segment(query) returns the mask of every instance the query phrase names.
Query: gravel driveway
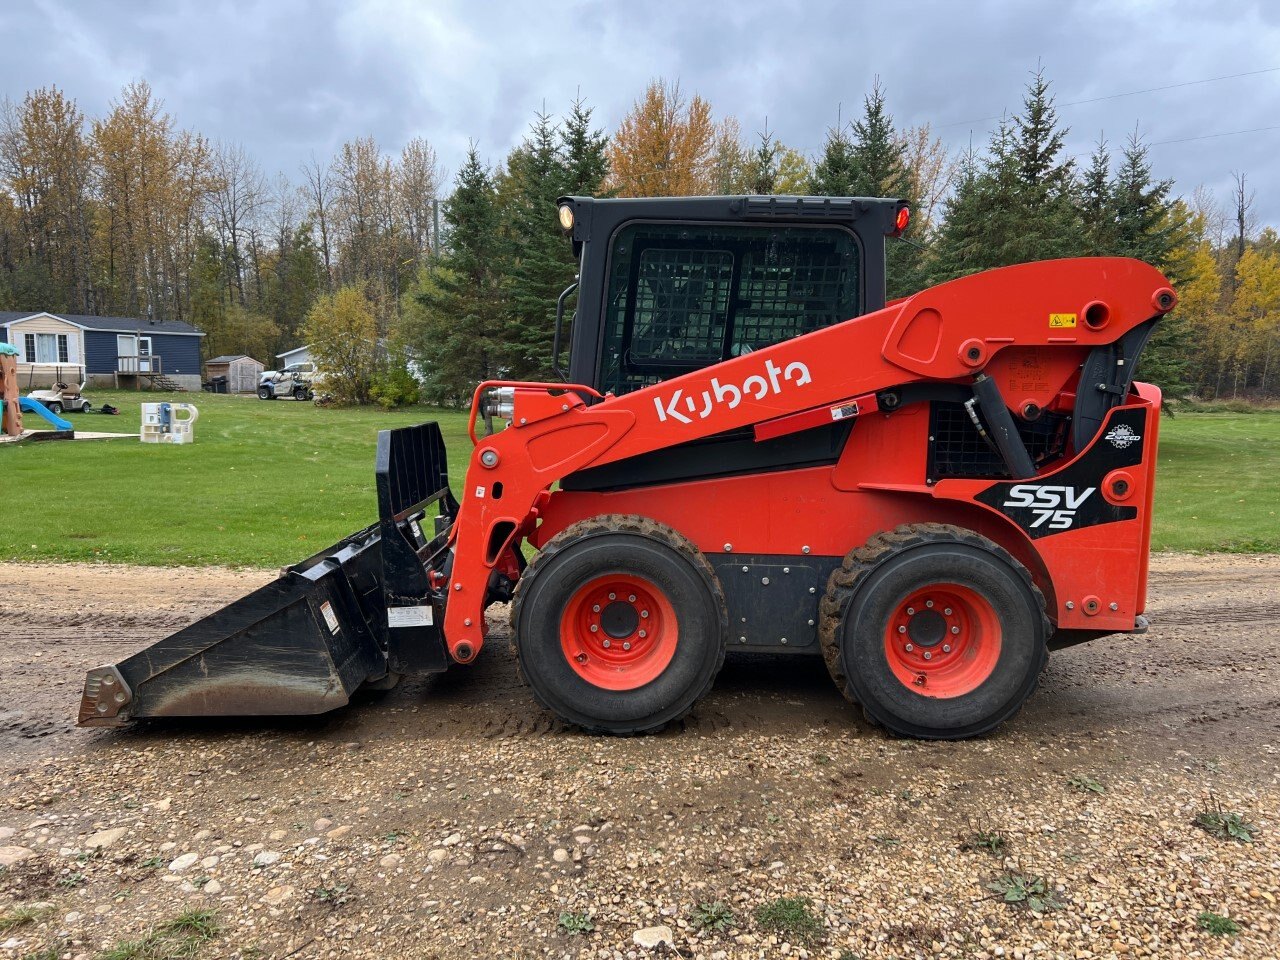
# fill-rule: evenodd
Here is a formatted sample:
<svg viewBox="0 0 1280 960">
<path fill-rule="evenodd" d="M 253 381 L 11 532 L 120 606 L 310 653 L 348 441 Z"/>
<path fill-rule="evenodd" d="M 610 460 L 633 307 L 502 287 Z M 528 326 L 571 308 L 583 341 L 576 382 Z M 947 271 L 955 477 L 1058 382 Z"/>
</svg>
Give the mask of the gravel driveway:
<svg viewBox="0 0 1280 960">
<path fill-rule="evenodd" d="M 542 957 L 1277 957 L 1280 953 L 1280 778 L 1275 741 L 1280 724 L 1280 558 L 1159 556 L 1153 560 L 1150 634 L 1095 642 L 1055 654 L 1029 707 L 991 738 L 953 745 L 894 740 L 867 726 L 837 695 L 818 660 L 730 659 L 714 691 L 677 730 L 634 740 L 583 737 L 542 713 L 518 682 L 501 615 L 481 661 L 314 720 L 154 723 L 121 733 L 72 727 L 84 667 L 119 659 L 269 578 L 261 572 L 0 564 L 0 957 L 165 957 Z"/>
</svg>

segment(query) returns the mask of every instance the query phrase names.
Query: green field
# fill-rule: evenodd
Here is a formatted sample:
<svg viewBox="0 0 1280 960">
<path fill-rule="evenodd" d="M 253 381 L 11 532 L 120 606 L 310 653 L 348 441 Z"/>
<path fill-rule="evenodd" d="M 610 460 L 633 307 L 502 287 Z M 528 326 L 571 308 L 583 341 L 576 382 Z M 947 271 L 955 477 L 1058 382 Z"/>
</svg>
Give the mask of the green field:
<svg viewBox="0 0 1280 960">
<path fill-rule="evenodd" d="M 441 423 L 449 452 L 454 491 L 459 490 L 471 444 L 465 434 L 466 414 L 422 408 L 395 411 L 318 409 L 311 404 L 203 394 L 186 396 L 200 409 L 194 446 L 162 446 L 123 440 L 76 443 L 34 443 L 0 449 L 0 561 L 114 561 L 155 565 L 216 564 L 275 567 L 295 562 L 377 519 L 372 463 L 378 429 L 434 419 Z M 1258 413 L 1185 413 L 1162 423 L 1154 548 L 1160 550 L 1280 552 L 1280 412 Z M 137 433 L 142 394 L 93 391 L 94 403 L 111 402 L 123 411 L 120 417 L 69 415 L 81 429 Z"/>
</svg>

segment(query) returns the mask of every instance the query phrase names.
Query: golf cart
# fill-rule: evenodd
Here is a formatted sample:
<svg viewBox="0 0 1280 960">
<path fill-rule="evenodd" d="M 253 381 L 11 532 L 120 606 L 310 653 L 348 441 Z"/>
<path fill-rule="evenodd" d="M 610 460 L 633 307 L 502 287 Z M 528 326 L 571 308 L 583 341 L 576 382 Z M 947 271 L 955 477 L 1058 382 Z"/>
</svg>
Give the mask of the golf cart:
<svg viewBox="0 0 1280 960">
<path fill-rule="evenodd" d="M 55 382 L 51 388 L 30 391 L 27 397 L 41 403 L 52 413 L 56 415 L 65 412 L 91 412 L 91 403 L 82 393 L 85 383 L 85 370 L 82 366 L 75 369 L 75 385 L 70 384 L 64 380 L 61 368 L 55 374 Z"/>
<path fill-rule="evenodd" d="M 306 401 L 314 399 L 314 387 L 323 377 L 312 362 L 301 362 L 288 365 L 279 371 L 266 371 L 262 374 L 257 393 L 260 400 L 271 400 L 290 397 L 296 400 Z"/>
</svg>

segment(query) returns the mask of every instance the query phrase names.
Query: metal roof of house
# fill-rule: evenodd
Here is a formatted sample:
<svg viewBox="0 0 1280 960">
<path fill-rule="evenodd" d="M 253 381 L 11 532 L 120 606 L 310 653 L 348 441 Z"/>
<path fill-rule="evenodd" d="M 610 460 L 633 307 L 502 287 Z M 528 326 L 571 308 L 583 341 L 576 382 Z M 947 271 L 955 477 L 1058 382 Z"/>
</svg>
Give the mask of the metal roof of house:
<svg viewBox="0 0 1280 960">
<path fill-rule="evenodd" d="M 212 358 L 206 362 L 207 364 L 228 363 L 238 360 L 245 359 L 257 361 L 253 358 L 247 355 L 225 355 Z"/>
<path fill-rule="evenodd" d="M 2 311 L 0 315 L 0 324 L 7 325 L 34 317 L 47 316 L 66 321 L 86 329 L 110 332 L 139 333 L 158 333 L 201 336 L 206 335 L 188 323 L 174 320 L 148 321 L 140 318 L 89 316 L 91 315 L 61 314 L 46 311 Z"/>
</svg>

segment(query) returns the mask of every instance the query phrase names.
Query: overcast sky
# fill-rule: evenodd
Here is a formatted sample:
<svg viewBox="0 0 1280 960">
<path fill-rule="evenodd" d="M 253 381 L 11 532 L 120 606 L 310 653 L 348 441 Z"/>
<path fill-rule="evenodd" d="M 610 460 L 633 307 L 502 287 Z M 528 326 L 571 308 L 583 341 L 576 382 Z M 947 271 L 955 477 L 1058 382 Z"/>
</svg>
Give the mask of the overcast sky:
<svg viewBox="0 0 1280 960">
<path fill-rule="evenodd" d="M 616 124 L 652 77 L 679 78 L 684 89 L 709 98 L 718 116 L 734 114 L 748 133 L 769 125 L 782 141 L 812 155 L 841 105 L 849 118 L 878 74 L 899 125 L 930 122 L 952 147 L 986 143 L 994 115 L 1017 110 L 1026 82 L 1039 61 L 1054 84 L 1072 153 L 1087 154 L 1101 133 L 1118 146 L 1137 126 L 1150 143 L 1157 174 L 1175 179 L 1179 193 L 1204 182 L 1226 201 L 1233 171 L 1245 171 L 1255 192 L 1259 223 L 1280 222 L 1280 2 L 1112 0 L 1045 3 L 1009 0 L 858 2 L 854 0 L 628 0 L 624 2 L 369 0 L 312 3 L 287 0 L 0 0 L 0 97 L 21 98 L 28 89 L 54 84 L 73 96 L 88 115 L 101 114 L 127 81 L 146 78 L 182 127 L 244 145 L 266 170 L 297 177 L 299 165 L 312 155 L 327 158 L 343 140 L 370 133 L 390 152 L 419 134 L 434 144 L 447 170 L 456 170 L 470 138 L 489 162 L 500 161 L 542 105 L 558 113 L 581 91 L 605 126 Z M 1112 96 L 1175 84 L 1189 85 L 1128 96 Z"/>
</svg>

